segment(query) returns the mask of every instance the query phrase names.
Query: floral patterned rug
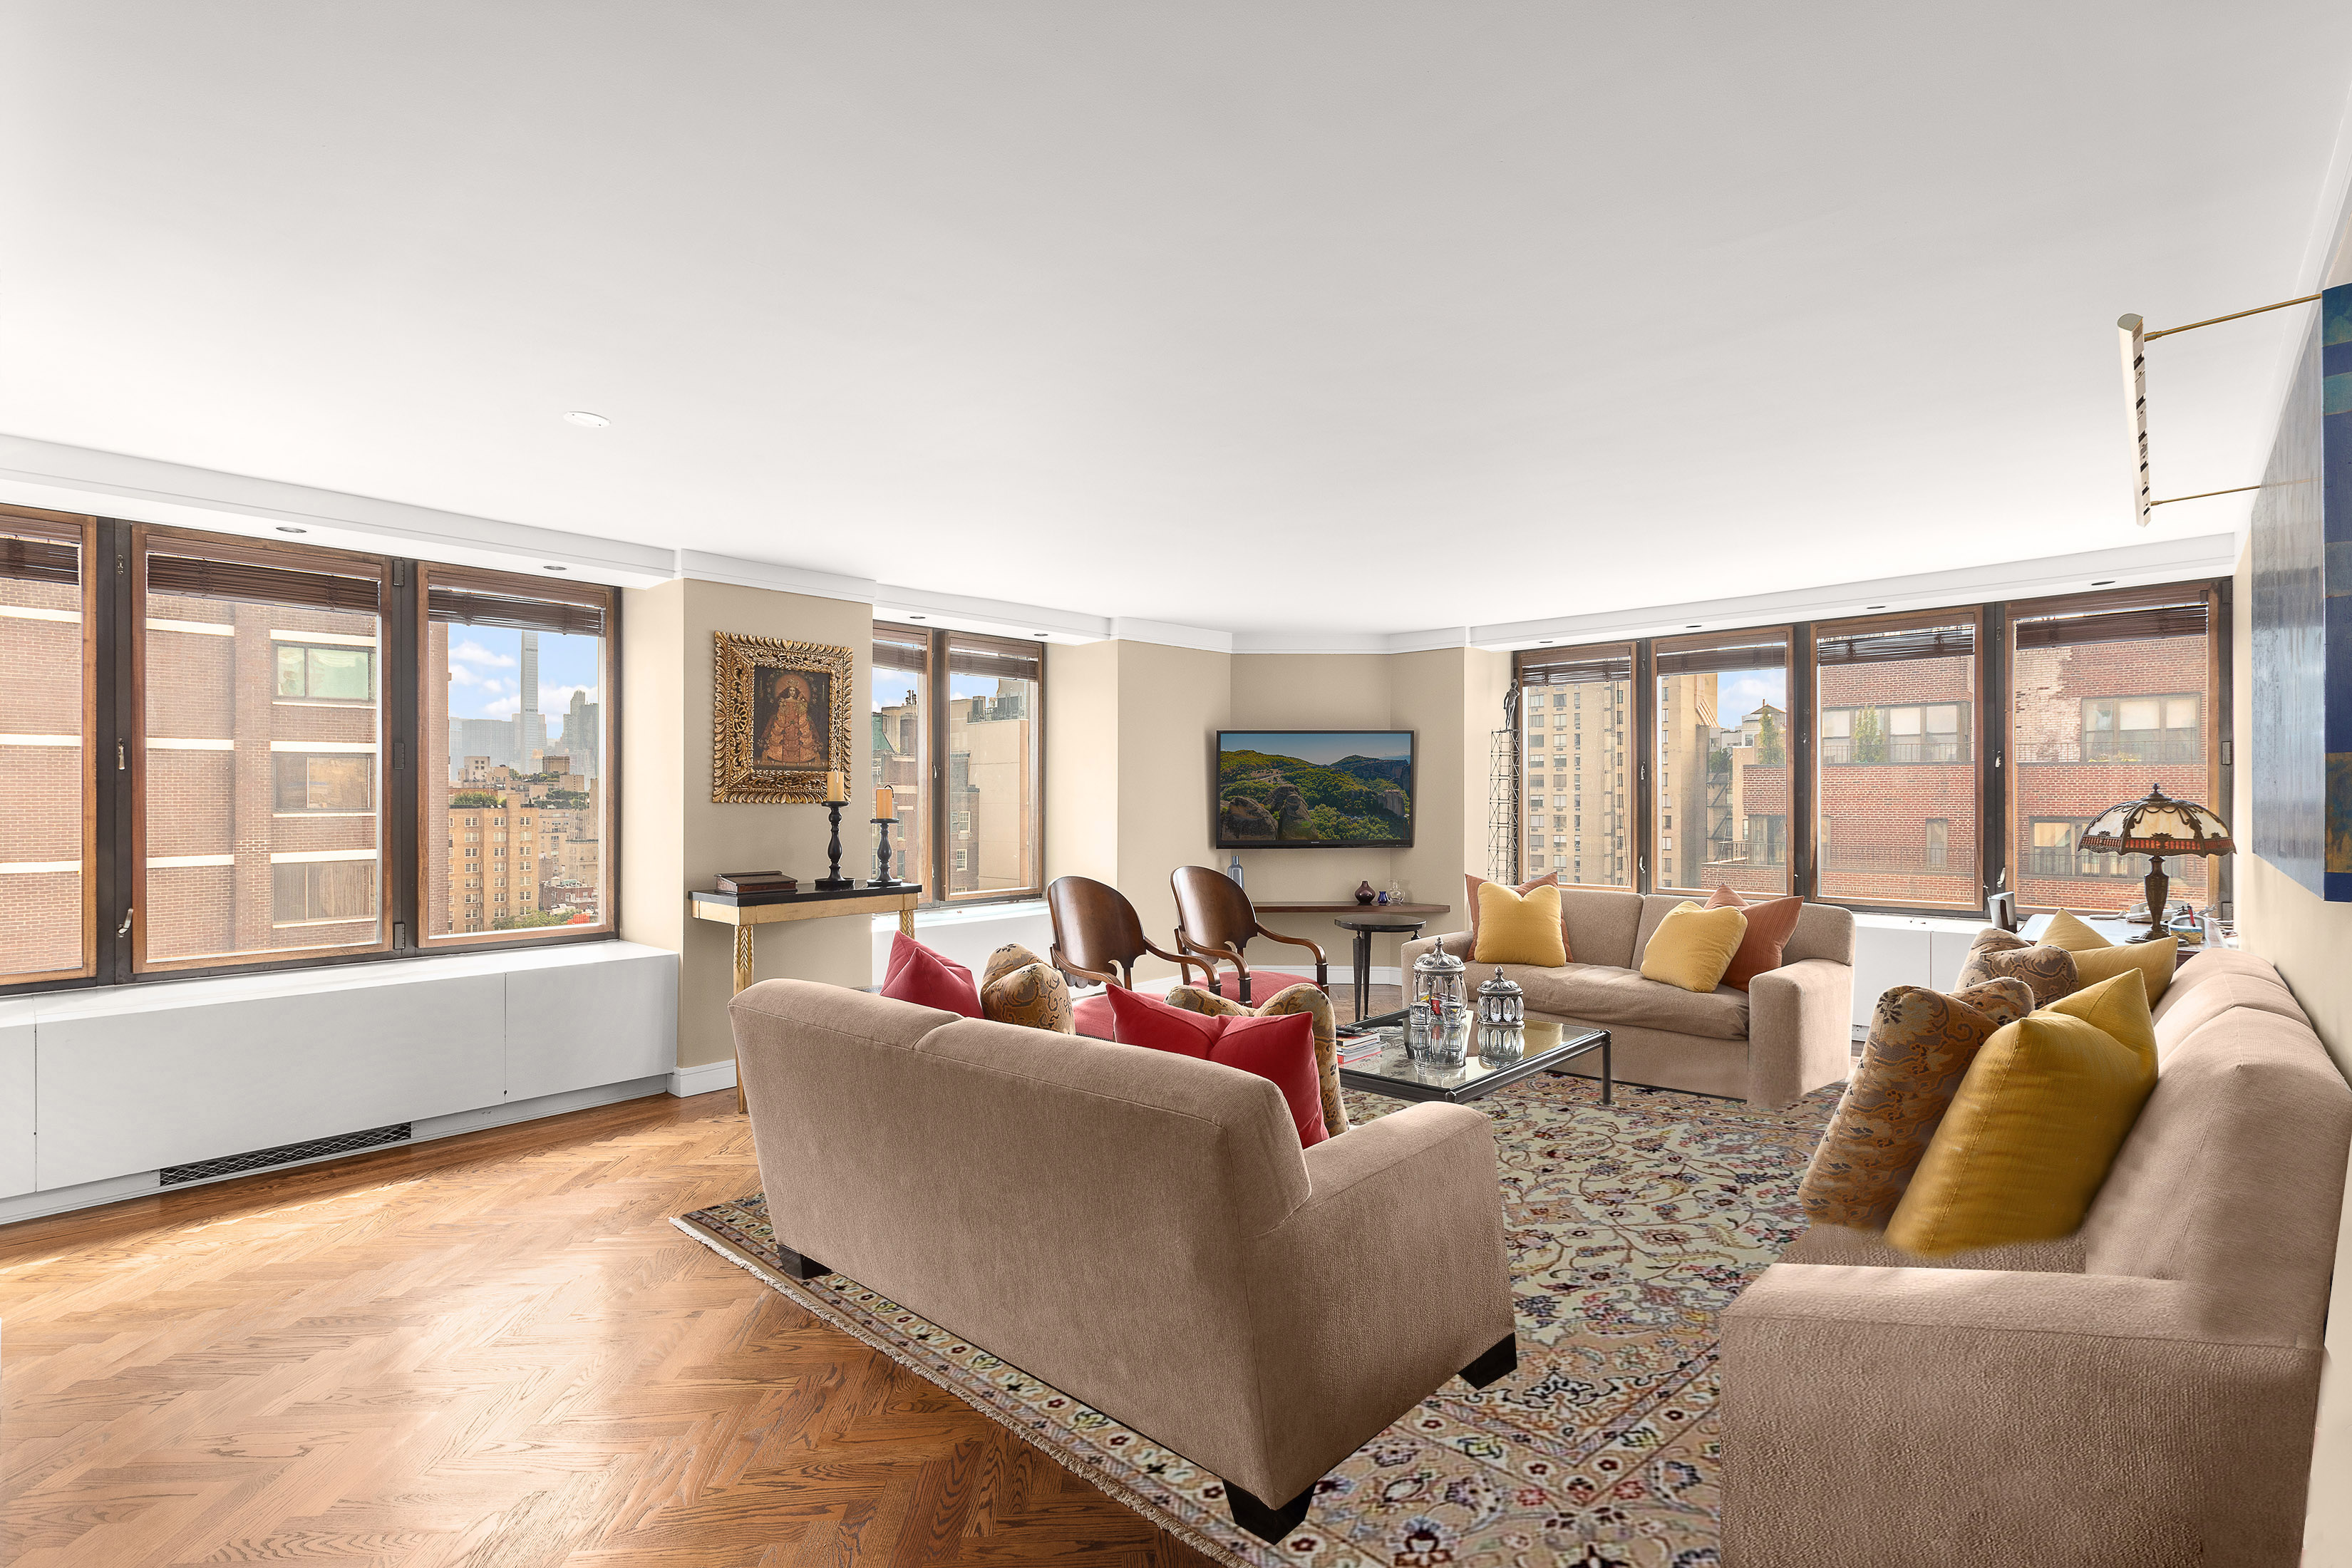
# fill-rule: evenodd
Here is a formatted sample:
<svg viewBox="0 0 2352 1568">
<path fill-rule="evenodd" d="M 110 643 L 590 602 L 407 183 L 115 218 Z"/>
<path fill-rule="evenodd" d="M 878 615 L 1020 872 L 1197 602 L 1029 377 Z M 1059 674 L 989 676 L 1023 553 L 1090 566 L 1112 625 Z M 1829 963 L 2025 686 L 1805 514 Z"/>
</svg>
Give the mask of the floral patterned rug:
<svg viewBox="0 0 2352 1568">
<path fill-rule="evenodd" d="M 1833 1086 L 1780 1113 L 1691 1095 L 1621 1086 L 1611 1107 L 1584 1079 L 1538 1076 L 1476 1103 L 1494 1120 L 1513 1258 L 1520 1369 L 1484 1392 L 1453 1380 L 1325 1479 L 1303 1526 L 1276 1546 L 1234 1527 L 1215 1477 L 841 1275 L 799 1283 L 781 1277 L 759 1195 L 684 1215 L 676 1224 L 815 1313 L 1016 1429 L 1061 1463 L 1222 1562 L 1255 1568 L 1690 1568 L 1717 1563 L 1717 1314 L 1801 1230 L 1795 1189 L 1840 1093 Z M 1401 1102 L 1349 1091 L 1349 1115 L 1359 1121 L 1403 1108 Z"/>
</svg>

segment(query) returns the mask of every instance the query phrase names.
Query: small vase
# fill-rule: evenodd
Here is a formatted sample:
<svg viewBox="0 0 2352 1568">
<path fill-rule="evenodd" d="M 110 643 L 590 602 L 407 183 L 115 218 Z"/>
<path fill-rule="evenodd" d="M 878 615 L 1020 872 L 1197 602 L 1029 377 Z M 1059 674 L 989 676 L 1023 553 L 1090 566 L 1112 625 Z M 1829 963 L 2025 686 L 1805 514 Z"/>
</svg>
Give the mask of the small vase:
<svg viewBox="0 0 2352 1568">
<path fill-rule="evenodd" d="M 1354 897 L 1356 903 L 1360 906 L 1370 906 L 1375 901 L 1376 893 L 1367 879 L 1360 883 L 1359 889 L 1355 890 Z"/>
</svg>

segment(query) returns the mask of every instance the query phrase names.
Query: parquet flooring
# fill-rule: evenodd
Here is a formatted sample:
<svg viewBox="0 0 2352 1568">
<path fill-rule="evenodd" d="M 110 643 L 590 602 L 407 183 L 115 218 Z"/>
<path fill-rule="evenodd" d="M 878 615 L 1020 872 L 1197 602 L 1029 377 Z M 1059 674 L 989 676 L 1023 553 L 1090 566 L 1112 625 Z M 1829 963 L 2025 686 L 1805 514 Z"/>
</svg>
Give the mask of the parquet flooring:
<svg viewBox="0 0 2352 1568">
<path fill-rule="evenodd" d="M 935 1386 L 817 1321 L 670 1226 L 669 1216 L 757 1188 L 751 1137 L 729 1091 L 682 1101 L 665 1097 L 0 1228 L 0 1562 L 11 1568 L 152 1568 L 282 1563 L 357 1568 L 846 1568 L 853 1564 L 1198 1564 L 1208 1561 Z"/>
</svg>

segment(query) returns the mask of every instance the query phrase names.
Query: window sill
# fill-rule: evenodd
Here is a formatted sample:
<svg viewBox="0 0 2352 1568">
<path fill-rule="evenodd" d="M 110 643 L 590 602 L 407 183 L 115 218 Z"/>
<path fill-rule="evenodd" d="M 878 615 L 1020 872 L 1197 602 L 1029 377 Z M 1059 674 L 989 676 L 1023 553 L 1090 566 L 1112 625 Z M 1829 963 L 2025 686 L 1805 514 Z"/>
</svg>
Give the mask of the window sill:
<svg viewBox="0 0 2352 1568">
<path fill-rule="evenodd" d="M 1046 916 L 1048 907 L 1041 898 L 975 905 L 924 907 L 914 911 L 913 921 L 918 930 L 933 927 L 949 927 L 996 921 L 1032 919 Z M 878 931 L 897 931 L 897 915 L 874 916 L 875 928 Z"/>
</svg>

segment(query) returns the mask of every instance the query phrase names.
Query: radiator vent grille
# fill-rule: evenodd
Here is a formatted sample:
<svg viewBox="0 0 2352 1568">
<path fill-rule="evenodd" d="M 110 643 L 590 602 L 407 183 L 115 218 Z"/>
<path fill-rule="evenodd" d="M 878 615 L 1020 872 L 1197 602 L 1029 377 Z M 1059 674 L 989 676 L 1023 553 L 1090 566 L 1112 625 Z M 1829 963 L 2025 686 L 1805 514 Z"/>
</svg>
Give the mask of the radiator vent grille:
<svg viewBox="0 0 2352 1568">
<path fill-rule="evenodd" d="M 163 1169 L 160 1185 L 166 1187 L 408 1142 L 412 1135 L 412 1124 L 401 1123 Z"/>
</svg>

